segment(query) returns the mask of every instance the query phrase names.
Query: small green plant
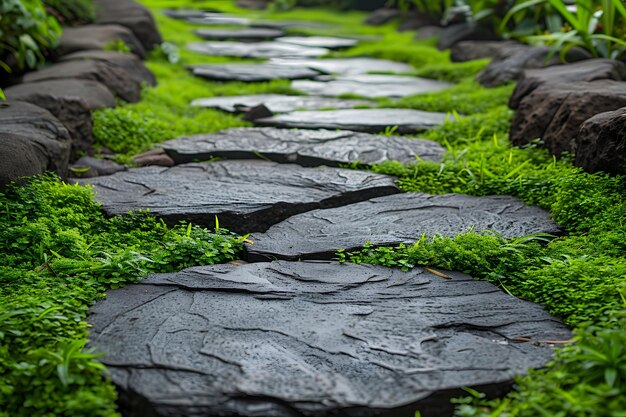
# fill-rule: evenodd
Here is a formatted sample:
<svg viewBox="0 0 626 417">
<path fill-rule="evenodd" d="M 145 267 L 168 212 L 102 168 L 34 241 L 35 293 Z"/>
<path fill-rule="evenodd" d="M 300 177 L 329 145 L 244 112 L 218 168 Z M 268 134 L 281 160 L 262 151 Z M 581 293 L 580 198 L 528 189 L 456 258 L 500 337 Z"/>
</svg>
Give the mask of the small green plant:
<svg viewBox="0 0 626 417">
<path fill-rule="evenodd" d="M 116 39 L 112 40 L 111 40 L 104 45 L 104 50 L 109 51 L 111 51 L 123 53 L 130 53 L 132 52 L 130 47 L 122 40 Z"/>
<path fill-rule="evenodd" d="M 95 8 L 92 0 L 43 0 L 43 2 L 50 14 L 54 16 L 64 25 L 70 26 L 80 24 L 85 24 L 93 22 L 95 18 Z"/>
</svg>

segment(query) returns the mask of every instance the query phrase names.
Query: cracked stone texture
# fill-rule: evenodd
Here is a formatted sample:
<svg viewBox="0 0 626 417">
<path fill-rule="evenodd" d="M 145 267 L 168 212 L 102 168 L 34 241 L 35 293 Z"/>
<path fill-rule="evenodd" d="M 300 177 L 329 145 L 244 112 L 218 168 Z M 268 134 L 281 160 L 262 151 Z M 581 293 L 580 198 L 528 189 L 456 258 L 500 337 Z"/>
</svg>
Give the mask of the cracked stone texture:
<svg viewBox="0 0 626 417">
<path fill-rule="evenodd" d="M 133 79 L 140 84 L 144 83 L 151 86 L 157 85 L 155 76 L 152 73 L 138 57 L 133 54 L 123 53 L 114 51 L 96 50 L 78 51 L 77 52 L 61 57 L 60 62 L 83 60 L 89 60 L 102 61 L 115 66 L 123 70 Z"/>
<path fill-rule="evenodd" d="M 512 121 L 510 131 L 510 140 L 515 145 L 524 145 L 530 143 L 533 139 L 541 138 L 546 147 L 554 154 L 558 155 L 564 152 L 574 152 L 577 136 L 580 128 L 585 121 L 597 114 L 610 111 L 614 111 L 626 106 L 626 83 L 612 80 L 600 80 L 589 82 L 578 82 L 544 85 L 536 89 L 530 94 L 523 98 Z"/>
<path fill-rule="evenodd" d="M 265 234 L 253 234 L 250 238 L 255 244 L 247 246 L 250 260 L 278 258 L 283 259 L 331 259 L 339 248 L 353 250 L 363 247 L 368 240 L 373 246 L 415 243 L 423 235 L 430 237 L 440 234 L 446 237 L 453 237 L 468 231 L 494 231 L 506 238 L 519 237 L 534 233 L 560 233 L 558 226 L 550 220 L 549 213 L 537 207 L 527 206 L 519 199 L 507 196 L 476 197 L 463 195 L 430 195 L 419 193 L 404 193 L 331 209 L 312 211 L 292 217 L 271 227 Z"/>
<path fill-rule="evenodd" d="M 147 54 L 146 50 L 130 29 L 121 25 L 113 24 L 105 25 L 87 25 L 76 27 L 65 27 L 58 47 L 54 51 L 55 55 L 62 56 L 79 51 L 94 50 L 104 50 L 111 42 L 120 41 L 124 42 L 130 49 L 132 53 L 143 59 L 147 58 Z"/>
<path fill-rule="evenodd" d="M 224 41 L 219 42 L 192 43 L 187 45 L 188 49 L 194 52 L 214 56 L 231 56 L 245 58 L 304 58 L 319 57 L 328 54 L 330 50 L 323 48 L 306 47 L 276 42 L 266 42 L 248 43 Z"/>
<path fill-rule="evenodd" d="M 358 40 L 354 39 L 336 37 L 316 36 L 286 36 L 275 39 L 280 42 L 296 45 L 310 47 L 315 47 L 331 49 L 341 49 L 353 47 L 359 44 Z"/>
<path fill-rule="evenodd" d="M 217 215 L 222 226 L 238 233 L 267 230 L 270 226 L 296 214 L 323 207 L 334 207 L 399 192 L 391 176 L 345 169 L 323 167 L 317 168 L 305 168 L 295 165 L 283 165 L 271 162 L 255 160 L 247 161 L 221 161 L 212 163 L 179 165 L 170 168 L 153 166 L 128 170 L 110 176 L 79 180 L 80 184 L 92 184 L 97 193 L 96 200 L 100 202 L 107 215 L 121 215 L 133 210 L 149 209 L 154 214 L 172 224 L 185 220 L 212 227 Z"/>
<path fill-rule="evenodd" d="M 183 137 L 159 144 L 177 164 L 206 160 L 216 157 L 228 159 L 253 159 L 258 157 L 282 163 L 294 163 L 305 166 L 337 166 L 350 163 L 373 164 L 391 160 L 407 163 L 416 161 L 416 155 L 422 159 L 439 162 L 445 150 L 440 144 L 431 141 L 401 137 L 388 137 L 348 131 L 308 130 L 292 130 L 268 128 L 235 128 L 212 134 Z"/>
<path fill-rule="evenodd" d="M 451 415 L 450 398 L 464 394 L 461 387 L 476 387 L 490 395 L 501 395 L 510 388 L 514 377 L 546 365 L 553 355 L 553 342 L 571 339 L 571 333 L 560 321 L 550 316 L 542 306 L 511 297 L 490 284 L 457 272 L 446 272 L 448 280 L 420 268 L 407 272 L 375 266 L 317 262 L 280 262 L 196 267 L 174 274 L 154 274 L 137 284 L 114 290 L 90 309 L 90 346 L 107 354 L 99 359 L 107 366 L 120 394 L 120 406 L 124 415 L 162 417 L 219 416 L 279 417 L 364 416 L 413 417 L 417 408 L 426 417 Z M 531 342 L 520 342 L 518 338 L 530 338 Z"/>
<path fill-rule="evenodd" d="M 242 28 L 238 29 L 199 29 L 193 32 L 204 39 L 211 40 L 227 40 L 250 41 L 255 41 L 272 40 L 279 37 L 284 36 L 285 32 L 279 29 L 261 28 Z"/>
<path fill-rule="evenodd" d="M 239 113 L 246 110 L 263 104 L 273 113 L 286 113 L 298 110 L 316 110 L 333 108 L 336 109 L 348 109 L 360 106 L 375 106 L 375 102 L 364 100 L 355 100 L 324 97 L 308 96 L 291 96 L 275 94 L 266 94 L 262 95 L 234 96 L 215 97 L 203 99 L 197 99 L 192 101 L 191 105 L 200 107 L 217 108 L 223 111 L 234 113 Z"/>
<path fill-rule="evenodd" d="M 397 133 L 413 133 L 430 129 L 442 124 L 446 119 L 447 115 L 443 113 L 426 112 L 408 109 L 344 109 L 342 110 L 316 111 L 298 111 L 284 114 L 280 114 L 270 118 L 256 119 L 254 123 L 263 126 L 290 128 L 323 129 L 338 129 L 374 133 L 384 132 L 388 128 L 397 127 Z"/>
<path fill-rule="evenodd" d="M 267 81 L 278 79 L 297 79 L 314 78 L 321 75 L 320 72 L 305 67 L 299 68 L 266 63 L 253 64 L 239 63 L 230 63 L 232 64 L 206 65 L 197 65 L 190 67 L 194 75 L 213 80 L 254 82 Z"/>
<path fill-rule="evenodd" d="M 293 88 L 312 95 L 333 96 L 340 96 L 349 94 L 367 97 L 379 98 L 384 97 L 394 98 L 426 93 L 435 92 L 450 88 L 453 84 L 446 82 L 435 80 L 416 77 L 391 75 L 362 74 L 340 77 L 327 81 L 299 80 L 292 83 Z"/>
<path fill-rule="evenodd" d="M 141 98 L 141 84 L 134 79 L 124 70 L 105 61 L 89 60 L 72 60 L 74 61 L 61 62 L 39 70 L 27 73 L 23 78 L 23 82 L 34 82 L 50 80 L 69 79 L 79 79 L 97 81 L 104 85 L 117 96 L 128 102 L 138 102 Z"/>
<path fill-rule="evenodd" d="M 62 177 L 66 177 L 71 146 L 71 139 L 67 130 L 56 117 L 46 110 L 29 103 L 13 101 L 4 102 L 0 109 L 0 187 L 20 177 L 40 174 L 47 170 L 55 172 Z"/>
<path fill-rule="evenodd" d="M 403 73 L 413 72 L 414 68 L 409 64 L 379 59 L 367 58 L 337 58 L 306 60 L 301 60 L 277 58 L 269 61 L 282 65 L 301 67 L 307 67 L 327 74 L 348 75 L 353 75 L 366 74 L 372 72 Z"/>
</svg>

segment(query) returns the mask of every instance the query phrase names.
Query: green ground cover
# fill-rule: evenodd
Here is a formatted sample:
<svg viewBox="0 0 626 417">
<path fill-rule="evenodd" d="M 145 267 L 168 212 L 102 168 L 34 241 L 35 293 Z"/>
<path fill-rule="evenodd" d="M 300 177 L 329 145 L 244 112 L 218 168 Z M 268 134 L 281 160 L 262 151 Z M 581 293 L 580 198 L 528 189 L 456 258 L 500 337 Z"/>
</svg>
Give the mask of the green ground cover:
<svg viewBox="0 0 626 417">
<path fill-rule="evenodd" d="M 486 90 L 472 80 L 487 61 L 452 64 L 447 53 L 435 50 L 432 40 L 414 41 L 410 33 L 396 33 L 394 26 L 368 27 L 361 24 L 364 14 L 320 9 L 257 13 L 262 18 L 318 21 L 333 24 L 333 34 L 379 37 L 337 56 L 365 55 L 413 63 L 416 73 L 459 83 L 447 91 L 404 98 L 393 106 L 456 113 L 457 119 L 421 136 L 443 143 L 448 151 L 442 164 L 418 160 L 409 166 L 388 162 L 373 169 L 398 176 L 403 190 L 433 193 L 512 194 L 548 209 L 565 230 L 562 237 L 540 235 L 509 240 L 490 234 L 466 233 L 454 239 L 439 237 L 409 246 L 370 248 L 354 253 L 338 253 L 339 260 L 372 263 L 407 269 L 416 266 L 460 270 L 493 282 L 511 294 L 543 304 L 577 330 L 577 343 L 565 346 L 551 366 L 519 380 L 517 389 L 504 399 L 489 401 L 472 391 L 459 401 L 458 416 L 626 416 L 626 208 L 625 178 L 586 174 L 571 165 L 568 157 L 557 160 L 538 147 L 512 148 L 507 138 L 511 114 L 506 105 L 513 85 Z M 209 230 L 185 224 L 171 229 L 147 213 L 104 219 L 88 188 L 68 185 L 46 176 L 23 186 L 16 186 L 0 194 L 0 283 L 0 375 L 0 416 L 115 416 L 115 392 L 92 353 L 83 350 L 87 335 L 86 310 L 105 290 L 136 281 L 149 272 L 178 270 L 186 266 L 224 262 L 238 258 L 242 239 L 223 230 Z M 94 132 L 99 144 L 120 152 L 122 161 L 156 143 L 179 136 L 247 125 L 237 117 L 212 110 L 189 108 L 190 99 L 213 96 L 265 93 L 294 93 L 286 81 L 263 83 L 211 82 L 194 78 L 184 65 L 235 61 L 191 53 L 182 48 L 186 42 L 199 40 L 191 32 L 194 26 L 162 16 L 157 9 L 168 7 L 214 7 L 241 14 L 229 1 L 144 0 L 153 10 L 166 41 L 179 48 L 179 62 L 172 62 L 171 45 L 151 53 L 148 65 L 158 78 L 159 86 L 144 89 L 142 102 L 96 112 Z M 308 29 L 300 32 L 329 35 L 329 30 Z M 392 104 L 380 99 L 380 106 Z"/>
</svg>

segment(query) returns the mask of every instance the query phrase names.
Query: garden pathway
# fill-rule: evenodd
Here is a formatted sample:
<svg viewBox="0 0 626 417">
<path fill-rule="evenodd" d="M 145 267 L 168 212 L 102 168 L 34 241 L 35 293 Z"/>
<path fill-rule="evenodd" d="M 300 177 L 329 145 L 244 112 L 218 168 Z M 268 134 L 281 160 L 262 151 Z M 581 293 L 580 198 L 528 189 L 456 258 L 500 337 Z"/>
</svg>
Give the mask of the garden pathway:
<svg viewBox="0 0 626 417">
<path fill-rule="evenodd" d="M 478 197 L 399 192 L 393 177 L 338 166 L 346 163 L 358 168 L 390 159 L 408 163 L 417 157 L 440 162 L 444 151 L 439 144 L 419 139 L 373 134 L 398 126 L 398 133 L 422 131 L 443 123 L 446 115 L 401 109 L 350 109 L 371 102 L 299 97 L 297 102 L 268 96 L 267 105 L 271 111 L 289 113 L 255 121 L 261 125 L 314 129 L 242 128 L 173 140 L 162 145 L 177 164 L 171 168 L 145 167 L 80 182 L 93 184 L 105 211 L 112 215 L 145 208 L 171 222 L 186 219 L 212 227 L 217 215 L 221 225 L 240 233 L 252 232 L 247 245 L 248 262 L 192 268 L 178 273 L 152 275 L 140 283 L 115 290 L 91 310 L 91 345 L 108 354 L 103 358 L 119 390 L 123 413 L 134 416 L 413 416 L 417 407 L 425 417 L 451 415 L 449 399 L 462 394 L 461 387 L 472 386 L 495 396 L 509 389 L 514 377 L 551 360 L 553 342 L 571 338 L 569 330 L 538 305 L 513 298 L 487 282 L 476 281 L 461 273 L 418 268 L 406 272 L 377 266 L 340 264 L 332 260 L 336 250 L 414 242 L 422 236 L 454 236 L 462 232 L 492 230 L 511 238 L 539 232 L 559 233 L 547 212 L 507 196 Z M 325 88 L 303 90 L 327 96 L 341 82 L 369 97 L 381 96 L 380 80 L 401 77 L 359 75 L 358 62 L 391 72 L 409 72 L 404 64 L 365 59 L 293 60 L 328 53 L 313 39 L 298 46 L 277 41 L 257 43 L 216 42 L 192 45 L 191 49 L 210 54 L 284 58 L 271 63 L 284 69 L 327 74 L 315 82 Z M 265 103 L 263 96 L 200 100 L 193 105 L 214 106 L 234 113 Z M 235 16 L 170 12 L 170 16 L 209 23 L 229 21 L 244 26 L 252 22 Z M 399 86 L 413 93 L 449 87 L 437 81 L 404 76 Z M 322 130 L 318 128 L 347 128 L 368 133 Z M 341 110 L 321 110 L 320 101 Z M 216 157 L 225 159 L 219 162 L 197 163 Z M 266 75 L 267 64 L 258 64 L 259 71 Z M 228 76 L 240 77 L 231 67 Z"/>
</svg>

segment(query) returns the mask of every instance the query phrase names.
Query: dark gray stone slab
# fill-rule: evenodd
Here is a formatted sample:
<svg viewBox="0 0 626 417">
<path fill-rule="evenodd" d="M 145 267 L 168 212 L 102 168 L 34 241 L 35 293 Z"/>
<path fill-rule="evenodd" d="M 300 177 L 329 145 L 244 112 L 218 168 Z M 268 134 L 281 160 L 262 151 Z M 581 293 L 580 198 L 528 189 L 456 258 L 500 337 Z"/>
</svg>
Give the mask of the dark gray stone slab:
<svg viewBox="0 0 626 417">
<path fill-rule="evenodd" d="M 194 100 L 191 104 L 195 106 L 214 108 L 233 113 L 238 113 L 246 109 L 258 106 L 262 104 L 266 106 L 272 113 L 285 113 L 297 110 L 339 109 L 352 108 L 359 106 L 372 106 L 377 103 L 365 100 L 354 100 L 312 96 L 292 96 L 273 94 L 267 94 L 265 95 L 235 96 L 216 97 Z"/>
<path fill-rule="evenodd" d="M 248 26 L 252 23 L 251 19 L 247 18 L 230 15 L 219 13 L 208 13 L 201 17 L 196 16 L 190 17 L 186 19 L 189 23 L 201 25 L 219 25 Z"/>
<path fill-rule="evenodd" d="M 239 29 L 200 29 L 195 31 L 194 33 L 203 38 L 209 40 L 227 40 L 250 41 L 254 41 L 271 40 L 283 36 L 285 32 L 277 29 L 263 28 L 243 28 Z"/>
<path fill-rule="evenodd" d="M 285 65 L 311 68 L 329 74 L 346 75 L 365 74 L 373 72 L 402 73 L 414 72 L 414 68 L 409 64 L 387 60 L 368 58 L 330 58 L 326 59 L 304 60 L 286 59 L 276 58 L 269 62 Z"/>
<path fill-rule="evenodd" d="M 465 394 L 461 387 L 474 387 L 493 395 L 501 395 L 511 387 L 514 377 L 547 364 L 553 356 L 553 346 L 545 342 L 571 339 L 568 329 L 538 305 L 511 297 L 490 284 L 456 272 L 445 272 L 451 279 L 445 279 L 420 268 L 408 272 L 367 265 L 339 264 L 335 262 L 275 262 L 237 266 L 225 265 L 191 268 L 175 274 L 152 275 L 139 283 L 112 291 L 90 310 L 90 346 L 107 354 L 102 359 L 120 393 L 122 414 L 160 417 L 205 416 L 293 417 L 298 416 L 382 416 L 413 417 L 418 408 L 424 417 L 452 415 L 451 398 Z M 518 338 L 530 338 L 531 342 L 520 342 Z"/>
<path fill-rule="evenodd" d="M 346 38 L 319 36 L 285 36 L 277 39 L 277 41 L 290 44 L 309 47 L 315 47 L 331 49 L 343 49 L 353 47 L 359 43 L 358 40 Z"/>
<path fill-rule="evenodd" d="M 223 14 L 219 11 L 214 9 L 166 9 L 161 12 L 166 16 L 175 19 L 185 20 L 193 18 L 202 18 L 206 16 L 221 15 Z"/>
<path fill-rule="evenodd" d="M 601 171 L 617 175 L 626 175 L 626 107 L 615 111 L 600 113 L 585 121 L 577 134 L 575 151 L 576 155 L 575 164 L 590 172 L 597 172 Z"/>
<path fill-rule="evenodd" d="M 292 85 L 293 88 L 311 95 L 334 96 L 340 96 L 349 94 L 367 97 L 379 98 L 383 97 L 396 98 L 419 94 L 435 92 L 449 88 L 453 85 L 447 82 L 416 77 L 393 75 L 362 74 L 358 75 L 343 76 L 327 81 L 303 80 L 295 81 Z"/>
<path fill-rule="evenodd" d="M 214 56 L 230 56 L 246 58 L 291 58 L 298 57 L 302 58 L 319 57 L 328 54 L 330 51 L 324 48 L 318 48 L 306 47 L 275 42 L 263 42 L 253 43 L 231 42 L 225 41 L 219 42 L 193 43 L 186 45 L 188 49 L 194 52 Z"/>
<path fill-rule="evenodd" d="M 115 66 L 123 70 L 132 78 L 140 84 L 144 83 L 151 86 L 156 86 L 156 78 L 152 73 L 138 57 L 133 54 L 123 53 L 114 51 L 96 50 L 88 50 L 73 53 L 62 57 L 59 61 L 64 62 L 70 61 L 89 60 L 102 61 Z"/>
<path fill-rule="evenodd" d="M 178 164 L 206 160 L 215 157 L 231 159 L 253 159 L 259 157 L 283 163 L 295 163 L 306 166 L 337 166 L 341 164 L 358 163 L 369 165 L 395 159 L 404 163 L 416 161 L 416 155 L 425 160 L 440 161 L 445 150 L 437 143 L 420 139 L 411 139 L 403 137 L 382 136 L 346 131 L 310 130 L 294 130 L 267 128 L 235 128 L 214 134 L 190 136 L 165 142 L 160 145 Z"/>
<path fill-rule="evenodd" d="M 94 4 L 96 12 L 95 22 L 99 24 L 119 24 L 131 30 L 147 51 L 151 50 L 156 46 L 162 43 L 162 38 L 159 32 L 155 21 L 149 9 L 145 6 L 134 0 L 94 0 Z"/>
<path fill-rule="evenodd" d="M 211 163 L 178 165 L 170 168 L 153 166 L 129 170 L 109 176 L 79 181 L 93 185 L 97 194 L 96 199 L 102 203 L 104 211 L 109 215 L 121 215 L 133 210 L 147 209 L 171 223 L 186 220 L 213 227 L 217 215 L 222 226 L 239 233 L 262 231 L 292 215 L 317 208 L 336 206 L 399 192 L 395 185 L 392 177 L 346 169 L 330 168 L 305 168 L 295 165 L 281 165 L 276 163 L 256 160 L 252 161 L 223 161 Z"/>
<path fill-rule="evenodd" d="M 526 206 L 521 200 L 506 196 L 477 197 L 453 194 L 436 196 L 418 193 L 404 193 L 332 209 L 311 211 L 291 218 L 272 227 L 265 234 L 253 234 L 250 239 L 255 243 L 248 246 L 250 259 L 267 259 L 275 257 L 281 259 L 330 259 L 338 249 L 354 250 L 362 247 L 368 241 L 375 246 L 417 242 L 423 234 L 429 237 L 437 235 L 452 237 L 471 230 L 478 231 L 492 230 L 507 238 L 519 237 L 538 232 L 559 233 L 559 227 L 550 220 L 549 213 L 537 207 Z"/>
<path fill-rule="evenodd" d="M 113 24 L 107 24 L 105 25 L 86 25 L 78 27 L 65 27 L 58 47 L 53 51 L 56 55 L 61 56 L 80 51 L 93 50 L 103 50 L 114 42 L 119 41 L 124 42 L 134 54 L 144 60 L 147 56 L 146 50 L 131 30 L 121 25 Z"/>
<path fill-rule="evenodd" d="M 343 110 L 315 111 L 300 111 L 277 115 L 273 117 L 255 120 L 256 125 L 264 126 L 315 129 L 339 129 L 373 133 L 383 132 L 388 128 L 397 127 L 397 133 L 413 133 L 433 128 L 443 123 L 448 115 L 441 113 L 436 113 L 405 109 L 345 109 Z"/>
<path fill-rule="evenodd" d="M 320 72 L 304 67 L 300 68 L 266 63 L 251 64 L 245 63 L 229 63 L 231 64 L 209 65 L 202 65 L 192 66 L 191 69 L 195 75 L 208 79 L 224 81 L 234 81 L 255 82 L 268 81 L 276 79 L 299 79 L 314 78 L 320 75 Z"/>
</svg>

